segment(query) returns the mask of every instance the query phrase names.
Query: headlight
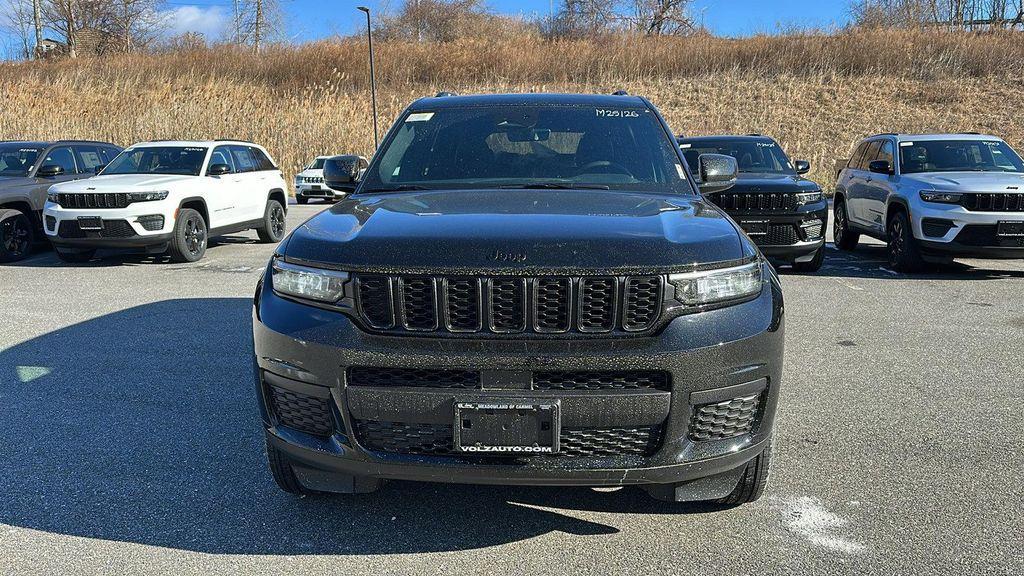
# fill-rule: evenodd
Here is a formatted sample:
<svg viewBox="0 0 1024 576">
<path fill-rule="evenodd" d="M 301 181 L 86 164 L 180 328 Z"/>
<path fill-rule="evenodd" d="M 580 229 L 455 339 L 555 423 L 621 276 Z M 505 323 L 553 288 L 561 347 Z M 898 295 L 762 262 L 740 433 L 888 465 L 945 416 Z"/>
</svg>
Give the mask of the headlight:
<svg viewBox="0 0 1024 576">
<path fill-rule="evenodd" d="M 331 303 L 336 302 L 344 296 L 344 287 L 349 278 L 347 272 L 300 266 L 284 262 L 279 258 L 275 258 L 272 264 L 272 282 L 274 290 L 283 294 L 305 299 Z"/>
<path fill-rule="evenodd" d="M 168 191 L 153 191 L 149 192 L 134 192 L 128 193 L 128 198 L 129 202 L 136 202 L 157 201 L 166 199 L 169 193 Z"/>
<path fill-rule="evenodd" d="M 921 199 L 928 202 L 957 204 L 961 201 L 962 194 L 949 192 L 927 191 L 921 191 L 920 194 Z"/>
<path fill-rule="evenodd" d="M 820 201 L 823 199 L 823 193 L 819 190 L 812 192 L 802 192 L 795 194 L 797 203 L 799 205 L 808 204 Z"/>
<path fill-rule="evenodd" d="M 59 203 L 59 193 L 52 192 L 48 192 L 47 195 L 47 201 L 55 204 Z"/>
<path fill-rule="evenodd" d="M 735 267 L 697 272 L 669 275 L 669 281 L 674 286 L 676 300 L 687 306 L 700 306 L 740 299 L 760 293 L 762 286 L 761 262 L 754 262 L 750 264 Z"/>
</svg>

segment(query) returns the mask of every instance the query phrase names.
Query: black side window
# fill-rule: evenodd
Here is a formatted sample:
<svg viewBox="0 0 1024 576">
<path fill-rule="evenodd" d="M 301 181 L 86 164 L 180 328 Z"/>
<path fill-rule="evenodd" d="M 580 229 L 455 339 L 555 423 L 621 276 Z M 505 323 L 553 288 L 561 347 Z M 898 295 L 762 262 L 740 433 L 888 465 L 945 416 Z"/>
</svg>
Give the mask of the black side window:
<svg viewBox="0 0 1024 576">
<path fill-rule="evenodd" d="M 869 165 L 876 157 L 882 142 L 876 140 L 871 142 L 868 147 L 858 166 L 860 170 L 867 170 Z"/>
<path fill-rule="evenodd" d="M 890 166 L 894 166 L 894 150 L 892 141 L 886 140 L 881 144 L 876 160 L 884 160 L 889 162 Z"/>
<path fill-rule="evenodd" d="M 858 145 L 848 162 L 847 167 L 852 169 L 856 169 L 859 165 L 860 160 L 863 156 L 868 144 L 867 142 L 863 142 Z"/>
<path fill-rule="evenodd" d="M 107 163 L 104 159 L 100 147 L 93 145 L 75 145 L 73 149 L 77 157 L 79 169 L 79 173 L 94 173 L 96 166 L 101 166 Z"/>
<path fill-rule="evenodd" d="M 244 146 L 232 145 L 229 148 L 234 159 L 238 172 L 252 172 L 257 170 L 257 165 L 249 148 Z"/>
<path fill-rule="evenodd" d="M 118 149 L 110 147 L 101 147 L 101 152 L 103 157 L 104 164 L 106 164 L 113 160 L 121 152 Z"/>
<path fill-rule="evenodd" d="M 216 164 L 226 164 L 231 170 L 231 172 L 237 172 L 233 158 L 228 147 L 226 146 L 218 146 L 213 151 L 209 162 L 209 166 Z"/>
<path fill-rule="evenodd" d="M 41 162 L 40 166 L 56 165 L 62 167 L 65 174 L 78 174 L 77 168 L 72 150 L 68 147 L 60 147 L 52 150 L 46 155 L 45 159 Z"/>
<path fill-rule="evenodd" d="M 253 147 L 249 147 L 250 152 L 254 158 L 258 168 L 261 171 L 276 170 L 276 166 L 272 163 L 267 155 L 260 149 Z"/>
</svg>

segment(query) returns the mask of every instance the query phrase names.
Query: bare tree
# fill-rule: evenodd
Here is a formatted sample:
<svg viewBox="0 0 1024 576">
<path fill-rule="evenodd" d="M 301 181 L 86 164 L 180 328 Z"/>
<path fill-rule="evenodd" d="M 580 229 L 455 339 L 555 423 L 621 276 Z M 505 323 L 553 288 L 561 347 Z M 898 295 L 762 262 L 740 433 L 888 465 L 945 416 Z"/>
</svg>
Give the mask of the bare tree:
<svg viewBox="0 0 1024 576">
<path fill-rule="evenodd" d="M 33 24 L 33 8 L 31 0 L 1 0 L 0 5 L 0 29 L 16 40 L 17 44 L 16 52 L 18 58 L 30 59 L 34 51 L 32 42 Z M 15 52 L 14 45 L 10 51 Z"/>
<path fill-rule="evenodd" d="M 278 0 L 236 0 L 233 4 L 234 8 L 235 42 L 239 44 L 246 44 L 251 46 L 254 51 L 259 51 L 268 43 L 276 41 L 283 37 L 283 17 Z"/>
<path fill-rule="evenodd" d="M 693 0 L 633 0 L 633 9 L 637 29 L 647 35 L 654 35 L 688 33 L 696 31 L 697 27 L 690 15 L 690 7 Z"/>
<path fill-rule="evenodd" d="M 465 37 L 492 37 L 506 31 L 524 31 L 527 26 L 522 20 L 511 17 L 496 14 L 490 11 L 483 0 L 408 0 L 394 13 L 385 13 L 379 18 L 375 31 L 378 37 L 414 41 L 446 42 Z"/>
<path fill-rule="evenodd" d="M 109 13 L 106 18 L 110 26 L 109 32 L 116 34 L 119 39 L 121 50 L 127 54 L 137 49 L 148 47 L 159 34 L 159 28 L 165 17 L 163 12 L 164 4 L 163 0 L 108 0 L 107 5 Z"/>
<path fill-rule="evenodd" d="M 951 29 L 1004 28 L 1019 25 L 1024 18 L 1024 1 L 1020 0 L 854 0 L 850 6 L 853 21 L 856 25 L 864 27 L 888 27 L 945 26 Z"/>
</svg>

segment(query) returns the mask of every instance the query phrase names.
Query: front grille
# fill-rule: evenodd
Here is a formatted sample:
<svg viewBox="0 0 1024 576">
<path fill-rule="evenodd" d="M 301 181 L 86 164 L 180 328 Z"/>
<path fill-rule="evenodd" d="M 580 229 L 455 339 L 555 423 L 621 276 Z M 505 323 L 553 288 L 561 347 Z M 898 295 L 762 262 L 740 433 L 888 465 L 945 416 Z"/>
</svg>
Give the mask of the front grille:
<svg viewBox="0 0 1024 576">
<path fill-rule="evenodd" d="M 800 236 L 796 226 L 791 224 L 780 225 L 773 224 L 769 225 L 766 233 L 751 236 L 757 245 L 766 246 L 776 246 L 791 245 L 800 242 Z"/>
<path fill-rule="evenodd" d="M 354 427 L 358 443 L 370 450 L 401 454 L 445 456 L 455 455 L 452 425 L 391 422 L 354 419 Z M 662 439 L 662 426 L 642 426 L 637 427 L 583 428 L 563 428 L 559 438 L 561 452 L 540 457 L 606 457 L 653 454 L 660 446 Z"/>
<path fill-rule="evenodd" d="M 307 433 L 320 436 L 328 436 L 334 431 L 334 421 L 328 398 L 318 398 L 271 385 L 267 385 L 267 398 L 274 415 L 280 424 Z"/>
<path fill-rule="evenodd" d="M 458 389 L 477 389 L 481 388 L 479 372 L 468 370 L 431 369 L 415 368 L 401 368 L 353 367 L 348 370 L 347 385 L 352 386 L 393 387 L 419 387 Z"/>
<path fill-rule="evenodd" d="M 62 208 L 103 209 L 125 208 L 131 204 L 128 193 L 59 193 L 57 196 L 57 202 Z"/>
<path fill-rule="evenodd" d="M 691 440 L 700 441 L 726 439 L 750 433 L 753 429 L 757 417 L 762 393 L 736 398 L 721 402 L 696 406 L 690 422 L 689 435 Z"/>
<path fill-rule="evenodd" d="M 538 390 L 635 390 L 650 389 L 666 391 L 671 390 L 669 373 L 662 371 L 630 371 L 551 371 L 535 372 L 533 376 L 533 389 Z"/>
<path fill-rule="evenodd" d="M 102 220 L 102 230 L 82 230 L 78 222 L 74 220 L 65 220 L 60 222 L 58 234 L 62 238 L 67 238 L 71 239 L 91 237 L 96 234 L 101 238 L 126 238 L 136 236 L 137 234 L 131 224 L 125 220 Z"/>
<path fill-rule="evenodd" d="M 793 212 L 797 207 L 795 193 L 749 193 L 735 192 L 733 193 L 725 193 L 713 194 L 709 196 L 710 200 L 720 207 L 728 212 L 732 211 L 741 212 Z"/>
<path fill-rule="evenodd" d="M 960 205 L 969 211 L 1006 212 L 1024 212 L 1024 193 L 966 193 L 961 195 Z"/>
<path fill-rule="evenodd" d="M 356 280 L 357 309 L 362 322 L 370 329 L 425 332 L 513 334 L 528 332 L 540 334 L 575 332 L 593 333 L 642 332 L 653 329 L 662 315 L 664 278 L 660 276 L 596 277 L 579 278 L 565 277 L 514 278 L 357 275 Z"/>
<path fill-rule="evenodd" d="M 303 182 L 305 183 L 318 184 L 322 184 L 324 181 L 324 177 L 303 177 Z"/>
<path fill-rule="evenodd" d="M 955 241 L 965 246 L 982 247 L 995 247 L 1018 248 L 1024 247 L 1024 237 L 1006 236 L 997 236 L 997 225 L 966 225 L 956 236 Z"/>
</svg>

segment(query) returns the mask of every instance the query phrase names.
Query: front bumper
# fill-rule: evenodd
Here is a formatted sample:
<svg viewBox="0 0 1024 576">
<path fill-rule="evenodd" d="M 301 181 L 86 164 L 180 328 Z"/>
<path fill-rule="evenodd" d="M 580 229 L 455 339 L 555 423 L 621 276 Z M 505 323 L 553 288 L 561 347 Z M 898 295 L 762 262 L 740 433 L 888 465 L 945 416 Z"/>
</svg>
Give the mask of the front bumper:
<svg viewBox="0 0 1024 576">
<path fill-rule="evenodd" d="M 813 254 L 824 246 L 828 223 L 828 205 L 826 200 L 804 205 L 791 212 L 725 210 L 727 214 L 745 230 L 764 255 L 774 259 L 789 261 L 809 260 Z M 757 226 L 768 226 L 764 233 L 749 233 L 752 223 Z M 816 221 L 820 223 L 820 227 L 808 225 Z"/>
<path fill-rule="evenodd" d="M 1024 237 L 997 236 L 997 224 L 1004 221 L 1024 222 L 1024 212 L 991 212 L 969 211 L 958 205 L 921 202 L 911 209 L 913 216 L 912 224 L 913 232 L 925 254 L 934 256 L 1006 259 L 1024 258 Z M 937 234 L 947 227 L 944 234 Z"/>
<path fill-rule="evenodd" d="M 258 290 L 254 308 L 254 340 L 257 392 L 268 441 L 308 474 L 342 474 L 382 478 L 463 483 L 555 485 L 611 485 L 675 483 L 734 472 L 760 453 L 771 435 L 780 390 L 783 348 L 783 310 L 780 286 L 766 264 L 765 275 L 771 279 L 757 299 L 732 307 L 676 318 L 658 336 L 627 338 L 572 338 L 479 340 L 376 335 L 361 331 L 346 314 L 313 308 L 276 296 L 271 290 Z M 451 454 L 412 454 L 368 447 L 356 424 L 402 420 L 425 426 L 451 425 L 454 402 L 482 400 L 561 401 L 563 427 L 594 426 L 618 430 L 660 419 L 657 447 L 644 454 L 506 457 Z M 503 375 L 507 382 L 472 390 L 352 386 L 349 367 L 456 368 Z M 539 390 L 521 384 L 537 371 L 664 371 L 671 375 L 671 391 L 587 390 Z M 756 422 L 748 432 L 729 438 L 698 441 L 691 438 L 691 421 L 700 407 L 754 393 L 760 401 Z M 314 435 L 280 423 L 267 384 L 328 399 L 333 422 L 331 434 Z"/>
<path fill-rule="evenodd" d="M 79 248 L 147 248 L 163 246 L 173 238 L 175 203 L 166 200 L 134 203 L 125 208 L 65 208 L 50 202 L 46 203 L 43 216 L 44 231 L 48 240 L 56 246 Z M 80 218 L 99 218 L 103 224 L 100 230 L 81 229 Z M 143 226 L 143 221 L 153 217 L 162 218 L 162 224 L 151 230 Z"/>
<path fill-rule="evenodd" d="M 295 184 L 295 191 L 296 197 L 332 199 L 341 198 L 343 194 L 338 193 L 333 190 L 322 183 L 317 184 L 307 183 Z"/>
</svg>

